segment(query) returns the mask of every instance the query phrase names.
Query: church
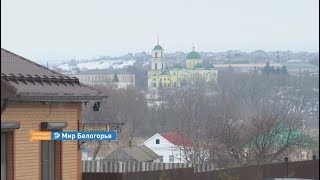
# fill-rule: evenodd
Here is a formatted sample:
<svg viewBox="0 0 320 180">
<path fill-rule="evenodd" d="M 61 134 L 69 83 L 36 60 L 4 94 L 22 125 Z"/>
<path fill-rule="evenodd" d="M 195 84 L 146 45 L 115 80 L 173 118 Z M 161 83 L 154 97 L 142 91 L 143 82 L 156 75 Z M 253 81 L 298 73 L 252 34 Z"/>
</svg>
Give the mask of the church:
<svg viewBox="0 0 320 180">
<path fill-rule="evenodd" d="M 217 79 L 218 72 L 212 64 L 204 64 L 199 53 L 195 51 L 195 47 L 193 47 L 191 52 L 187 56 L 184 68 L 181 64 L 176 64 L 170 69 L 166 67 L 164 56 L 164 50 L 160 44 L 158 38 L 157 45 L 153 48 L 152 52 L 151 69 L 148 73 L 148 90 L 156 90 L 160 88 L 176 87 L 185 85 L 190 84 L 194 84 L 198 79 L 202 79 L 207 82 L 212 81 L 216 81 Z"/>
</svg>

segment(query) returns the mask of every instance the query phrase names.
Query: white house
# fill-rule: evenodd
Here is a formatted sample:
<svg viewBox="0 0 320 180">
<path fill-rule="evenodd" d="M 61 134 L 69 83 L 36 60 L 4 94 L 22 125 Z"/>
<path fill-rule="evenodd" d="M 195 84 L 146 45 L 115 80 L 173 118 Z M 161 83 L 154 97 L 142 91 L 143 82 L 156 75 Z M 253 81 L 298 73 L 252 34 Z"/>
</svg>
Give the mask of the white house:
<svg viewBox="0 0 320 180">
<path fill-rule="evenodd" d="M 192 142 L 188 139 L 177 133 L 157 133 L 151 137 L 143 143 L 143 144 L 149 148 L 157 154 L 163 157 L 160 159 L 153 162 L 175 163 L 185 163 L 186 161 L 186 153 L 189 153 L 188 148 L 192 146 Z"/>
<path fill-rule="evenodd" d="M 82 160 L 89 160 L 89 150 L 87 148 L 83 148 L 82 151 Z"/>
</svg>

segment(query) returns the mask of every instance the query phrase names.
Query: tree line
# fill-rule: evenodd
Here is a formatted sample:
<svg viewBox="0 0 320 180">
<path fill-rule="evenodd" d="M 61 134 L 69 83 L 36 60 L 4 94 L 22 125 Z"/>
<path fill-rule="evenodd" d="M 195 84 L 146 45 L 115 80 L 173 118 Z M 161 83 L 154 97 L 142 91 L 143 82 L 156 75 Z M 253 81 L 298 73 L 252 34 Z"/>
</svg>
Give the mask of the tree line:
<svg viewBox="0 0 320 180">
<path fill-rule="evenodd" d="M 183 157 L 189 162 L 208 162 L 216 164 L 220 167 L 235 165 L 239 166 L 253 164 L 260 164 L 281 161 L 285 155 L 292 153 L 299 148 L 309 146 L 314 149 L 314 140 L 306 135 L 304 126 L 320 126 L 316 120 L 319 109 L 316 109 L 319 97 L 318 93 L 312 90 L 319 87 L 318 81 L 312 77 L 279 76 L 275 74 L 239 74 L 228 73 L 219 75 L 217 82 L 206 83 L 200 79 L 192 85 L 181 87 L 163 89 L 158 92 L 156 101 L 151 101 L 146 98 L 146 94 L 133 88 L 125 89 L 115 89 L 103 87 L 97 87 L 109 96 L 108 100 L 102 102 L 100 112 L 93 112 L 88 108 L 84 110 L 84 118 L 93 119 L 108 119 L 113 121 L 125 123 L 120 134 L 117 142 L 102 145 L 112 150 L 123 145 L 142 143 L 142 138 L 146 139 L 156 133 L 165 132 L 177 132 L 192 140 L 194 146 L 183 148 Z M 98 145 L 91 143 L 92 147 L 97 149 Z M 309 111 L 311 107 L 313 114 Z M 307 122 L 303 121 L 309 118 Z"/>
</svg>

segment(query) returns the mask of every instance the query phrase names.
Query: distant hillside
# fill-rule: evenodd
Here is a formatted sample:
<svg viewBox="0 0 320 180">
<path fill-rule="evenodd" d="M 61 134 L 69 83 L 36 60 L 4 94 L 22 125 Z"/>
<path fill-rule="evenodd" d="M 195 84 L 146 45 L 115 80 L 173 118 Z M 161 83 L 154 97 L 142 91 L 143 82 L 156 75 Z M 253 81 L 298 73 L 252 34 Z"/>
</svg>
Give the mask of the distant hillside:
<svg viewBox="0 0 320 180">
<path fill-rule="evenodd" d="M 230 50 L 225 52 L 200 52 L 201 57 L 204 61 L 209 62 L 213 64 L 236 63 L 265 63 L 269 61 L 274 62 L 285 63 L 289 61 L 296 60 L 301 62 L 305 62 L 319 66 L 319 53 L 300 52 L 284 51 L 276 51 L 268 52 L 261 50 L 257 50 L 249 53 L 236 50 Z M 71 73 L 75 71 L 82 71 L 94 69 L 123 69 L 131 66 L 135 66 L 147 70 L 150 65 L 151 56 L 145 52 L 138 53 L 127 53 L 126 55 L 119 57 L 101 56 L 86 60 L 73 60 L 65 61 L 57 65 L 49 64 L 49 67 L 62 72 L 66 72 Z M 187 53 L 183 52 L 175 52 L 173 53 L 165 53 L 164 56 L 168 67 L 170 67 L 174 64 L 179 63 L 184 63 L 187 55 Z"/>
</svg>

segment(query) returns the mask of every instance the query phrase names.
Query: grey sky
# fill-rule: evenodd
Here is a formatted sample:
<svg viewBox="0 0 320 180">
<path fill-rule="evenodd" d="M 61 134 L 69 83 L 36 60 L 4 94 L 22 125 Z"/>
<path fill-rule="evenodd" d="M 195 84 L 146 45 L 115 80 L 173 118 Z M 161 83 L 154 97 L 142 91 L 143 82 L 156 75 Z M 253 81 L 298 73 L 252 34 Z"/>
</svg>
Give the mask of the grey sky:
<svg viewBox="0 0 320 180">
<path fill-rule="evenodd" d="M 249 52 L 258 49 L 269 51 L 278 50 L 284 50 L 318 52 L 319 46 L 319 0 L 155 0 L 49 0 L 1 0 L 1 47 L 5 48 L 37 61 L 46 61 L 85 57 L 90 57 L 98 55 L 121 55 L 130 52 L 150 51 L 156 43 L 156 35 L 160 33 L 160 43 L 164 48 L 166 52 L 182 51 L 186 52 L 190 51 L 193 43 L 198 51 L 211 51 L 216 52 L 236 49 Z"/>
</svg>

